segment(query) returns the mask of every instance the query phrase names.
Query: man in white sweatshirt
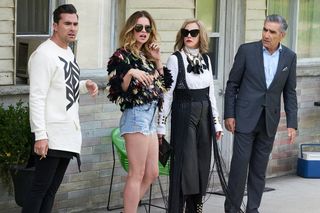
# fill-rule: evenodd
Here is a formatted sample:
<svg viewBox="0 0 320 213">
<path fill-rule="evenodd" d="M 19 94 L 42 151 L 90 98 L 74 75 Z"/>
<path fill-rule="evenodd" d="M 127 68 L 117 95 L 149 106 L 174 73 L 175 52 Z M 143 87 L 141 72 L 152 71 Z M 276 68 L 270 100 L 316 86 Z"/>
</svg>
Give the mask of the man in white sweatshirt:
<svg viewBox="0 0 320 213">
<path fill-rule="evenodd" d="M 60 185 L 71 158 L 76 157 L 80 169 L 80 152 L 82 139 L 79 118 L 79 93 L 84 93 L 89 92 L 90 96 L 95 96 L 98 92 L 98 85 L 90 80 L 80 81 L 80 70 L 73 53 L 69 46 L 69 43 L 75 41 L 78 30 L 78 17 L 77 12 L 74 6 L 70 4 L 66 4 L 58 7 L 53 14 L 54 21 L 53 26 L 54 32 L 50 39 L 41 44 L 30 57 L 28 67 L 30 82 L 30 94 L 29 98 L 31 131 L 35 134 L 35 140 L 34 151 L 36 155 L 36 171 L 31 191 L 25 200 L 22 213 L 46 213 L 51 211 L 54 201 L 55 195 Z"/>
</svg>

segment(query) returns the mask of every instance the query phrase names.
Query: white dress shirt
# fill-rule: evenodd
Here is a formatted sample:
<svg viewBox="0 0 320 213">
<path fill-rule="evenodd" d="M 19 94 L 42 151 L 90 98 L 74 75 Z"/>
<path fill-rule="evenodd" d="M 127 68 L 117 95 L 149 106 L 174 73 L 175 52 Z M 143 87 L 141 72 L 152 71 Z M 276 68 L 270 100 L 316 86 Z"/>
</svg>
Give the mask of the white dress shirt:
<svg viewBox="0 0 320 213">
<path fill-rule="evenodd" d="M 279 47 L 272 55 L 264 46 L 263 49 L 263 53 L 264 67 L 266 82 L 267 87 L 268 89 L 273 80 L 277 70 L 279 59 L 280 53 L 282 49 L 281 43 Z"/>
</svg>

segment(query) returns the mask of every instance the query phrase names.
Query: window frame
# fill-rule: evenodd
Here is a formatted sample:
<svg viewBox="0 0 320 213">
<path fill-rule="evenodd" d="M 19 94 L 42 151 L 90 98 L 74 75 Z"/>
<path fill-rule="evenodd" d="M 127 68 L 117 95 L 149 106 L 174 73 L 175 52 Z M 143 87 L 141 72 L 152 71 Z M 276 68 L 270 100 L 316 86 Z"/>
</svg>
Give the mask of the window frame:
<svg viewBox="0 0 320 213">
<path fill-rule="evenodd" d="M 298 38 L 299 20 L 299 16 L 300 0 L 295 0 L 297 1 L 290 1 L 290 9 L 292 12 L 290 19 L 291 21 L 290 25 L 292 26 L 290 31 L 288 31 L 286 32 L 291 34 L 291 38 L 288 42 L 289 44 L 289 48 L 290 48 L 295 52 L 297 53 L 298 47 Z M 310 64 L 318 66 L 320 66 L 320 56 L 318 57 L 298 57 L 297 60 L 297 64 L 303 66 Z M 267 3 L 267 14 L 269 15 L 268 7 L 270 0 L 268 0 Z"/>
<path fill-rule="evenodd" d="M 213 75 L 215 82 L 220 76 L 218 75 L 223 75 L 224 74 L 218 72 L 222 70 L 223 70 L 224 65 L 224 61 L 222 60 L 225 53 L 224 43 L 225 35 L 224 37 L 224 32 L 225 30 L 223 26 L 225 26 L 225 18 L 223 15 L 223 11 L 225 11 L 225 7 L 224 0 L 215 0 L 217 1 L 216 5 L 218 13 L 215 18 L 219 19 L 218 20 L 218 24 L 217 29 L 211 29 L 214 31 L 207 32 L 209 41 L 209 48 L 211 46 L 210 42 L 214 40 L 214 39 L 218 39 L 218 43 L 217 41 L 218 46 L 213 49 L 210 48 L 209 51 L 218 51 L 214 58 L 211 58 Z M 197 7 L 198 1 L 196 1 L 195 8 L 195 17 L 198 18 L 197 14 L 198 10 Z"/>
<path fill-rule="evenodd" d="M 25 62 L 26 61 L 28 61 L 28 59 L 31 53 L 28 50 L 27 59 L 23 58 L 19 58 L 19 55 L 24 55 L 26 54 L 21 54 L 19 53 L 20 43 L 25 44 L 27 40 L 28 41 L 35 41 L 39 42 L 43 41 L 47 39 L 52 35 L 53 29 L 52 24 L 53 26 L 53 14 L 52 14 L 54 10 L 57 6 L 65 3 L 67 1 L 63 0 L 47 0 L 49 3 L 48 22 L 48 33 L 44 34 L 18 34 L 17 29 L 17 27 L 15 27 L 15 39 L 14 62 L 15 66 L 14 67 L 14 79 L 13 81 L 15 85 L 20 84 L 25 85 L 23 84 L 28 84 L 28 80 L 27 65 L 26 63 L 24 69 L 17 65 L 21 65 L 21 60 Z M 18 17 L 17 6 L 19 2 L 19 0 L 15 0 L 15 25 L 17 26 L 18 19 L 16 18 Z M 28 46 L 27 49 L 29 48 Z"/>
<path fill-rule="evenodd" d="M 49 20 L 48 29 L 48 34 L 18 34 L 16 28 L 16 32 L 15 37 L 18 38 L 38 38 L 36 37 L 43 38 L 49 38 L 53 31 L 52 25 L 53 23 L 53 14 L 52 14 L 54 10 L 57 6 L 65 3 L 65 0 L 46 0 L 49 1 L 49 12 L 48 17 L 49 15 L 48 22 Z M 18 17 L 17 11 L 17 7 L 15 8 L 16 12 L 16 20 L 15 20 L 17 23 L 17 15 Z M 19 0 L 16 0 L 16 5 L 17 5 Z"/>
</svg>

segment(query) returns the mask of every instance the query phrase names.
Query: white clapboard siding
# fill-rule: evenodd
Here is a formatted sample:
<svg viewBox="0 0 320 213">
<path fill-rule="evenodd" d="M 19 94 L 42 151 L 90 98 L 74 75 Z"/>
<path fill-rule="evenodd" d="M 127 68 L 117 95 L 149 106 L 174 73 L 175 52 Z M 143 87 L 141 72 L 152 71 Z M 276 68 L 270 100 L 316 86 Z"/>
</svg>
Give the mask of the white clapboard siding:
<svg viewBox="0 0 320 213">
<path fill-rule="evenodd" d="M 13 34 L 1 34 L 0 32 L 0 46 L 12 46 L 14 45 L 14 41 Z"/>
<path fill-rule="evenodd" d="M 10 85 L 14 84 L 14 74 L 15 76 L 14 67 L 14 18 L 15 14 L 14 5 L 15 0 L 1 0 L 0 3 L 0 85 Z"/>
<path fill-rule="evenodd" d="M 1 47 L 0 45 L 0 60 L 3 59 L 13 59 L 13 54 L 14 50 L 13 52 L 13 47 Z"/>
<path fill-rule="evenodd" d="M 0 7 L 0 21 L 7 20 L 14 20 L 14 8 L 8 8 Z"/>
<path fill-rule="evenodd" d="M 246 9 L 246 22 L 245 41 L 247 42 L 256 41 L 261 39 L 262 28 L 266 13 L 266 1 L 264 0 L 247 0 Z"/>
<path fill-rule="evenodd" d="M 1 21 L 0 19 L 0 33 L 14 33 L 14 26 L 13 21 Z M 0 7 L 0 11 L 1 13 L 1 9 Z"/>
<path fill-rule="evenodd" d="M 154 8 L 156 9 L 147 9 L 147 10 L 155 20 L 178 20 L 185 19 L 185 17 L 189 17 L 189 18 L 194 16 L 194 12 L 193 9 L 188 8 L 184 8 L 166 9 L 160 9 Z M 128 10 L 128 14 L 129 16 L 135 12 L 136 11 L 138 11 L 134 8 Z"/>
<path fill-rule="evenodd" d="M 247 0 L 247 7 L 251 9 L 258 9 L 258 10 L 262 9 L 266 9 L 266 1 L 264 0 Z"/>
<path fill-rule="evenodd" d="M 127 0 L 126 3 L 126 19 L 133 13 L 138 10 L 145 10 L 149 12 L 155 20 L 158 30 L 161 43 L 162 58 L 162 62 L 165 63 L 168 57 L 168 56 L 172 54 L 177 32 L 180 28 L 184 20 L 195 17 L 195 0 L 163 0 L 159 1 L 141 0 Z"/>
<path fill-rule="evenodd" d="M 8 72 L 8 70 L 12 70 L 14 69 L 13 64 L 13 60 L 11 59 L 4 59 L 0 60 L 0 72 Z"/>
<path fill-rule="evenodd" d="M 143 9 L 160 8 L 171 9 L 184 7 L 185 8 L 190 8 L 190 9 L 194 8 L 194 0 L 157 0 L 159 1 L 151 0 L 128 0 L 127 3 L 127 7 L 130 8 L 139 8 Z"/>
<path fill-rule="evenodd" d="M 247 30 L 246 33 L 246 40 L 249 42 L 261 40 L 262 32 L 262 30 L 259 31 L 255 30 Z"/>
<path fill-rule="evenodd" d="M 1 0 L 0 3 L 0 7 L 5 7 L 9 8 L 10 7 L 14 7 L 14 0 Z"/>
<path fill-rule="evenodd" d="M 13 72 L 0 72 L 0 85 L 10 85 L 14 84 L 14 79 Z"/>
<path fill-rule="evenodd" d="M 264 19 L 259 19 L 261 20 L 250 20 L 250 24 L 248 26 L 247 24 L 246 30 L 254 30 L 262 32 L 263 27 L 264 23 Z"/>
<path fill-rule="evenodd" d="M 166 19 L 162 19 L 156 20 L 157 27 L 159 31 L 175 31 L 180 28 L 185 18 L 183 18 L 178 20 Z"/>
<path fill-rule="evenodd" d="M 172 42 L 162 42 L 161 47 L 161 48 L 163 52 L 167 52 L 172 53 L 173 51 L 173 49 L 175 41 L 170 41 Z"/>
<path fill-rule="evenodd" d="M 159 29 L 159 36 L 162 42 L 171 42 L 172 40 L 172 38 L 176 38 L 176 36 L 177 32 L 175 31 L 170 31 L 166 30 L 160 31 Z"/>
</svg>

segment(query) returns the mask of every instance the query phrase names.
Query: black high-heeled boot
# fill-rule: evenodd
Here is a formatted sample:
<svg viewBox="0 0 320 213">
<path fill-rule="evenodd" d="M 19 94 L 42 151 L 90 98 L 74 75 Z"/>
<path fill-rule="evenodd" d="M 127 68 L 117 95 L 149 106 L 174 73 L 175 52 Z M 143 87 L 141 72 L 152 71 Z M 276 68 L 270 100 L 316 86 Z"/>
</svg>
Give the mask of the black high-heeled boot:
<svg viewBox="0 0 320 213">
<path fill-rule="evenodd" d="M 201 202 L 202 203 L 197 203 L 196 206 L 196 213 L 202 213 L 203 209 L 203 203 Z"/>
<path fill-rule="evenodd" d="M 203 208 L 202 197 L 201 195 L 190 195 L 192 196 L 188 196 L 188 198 L 186 200 L 186 209 L 185 213 L 202 213 Z"/>
</svg>

